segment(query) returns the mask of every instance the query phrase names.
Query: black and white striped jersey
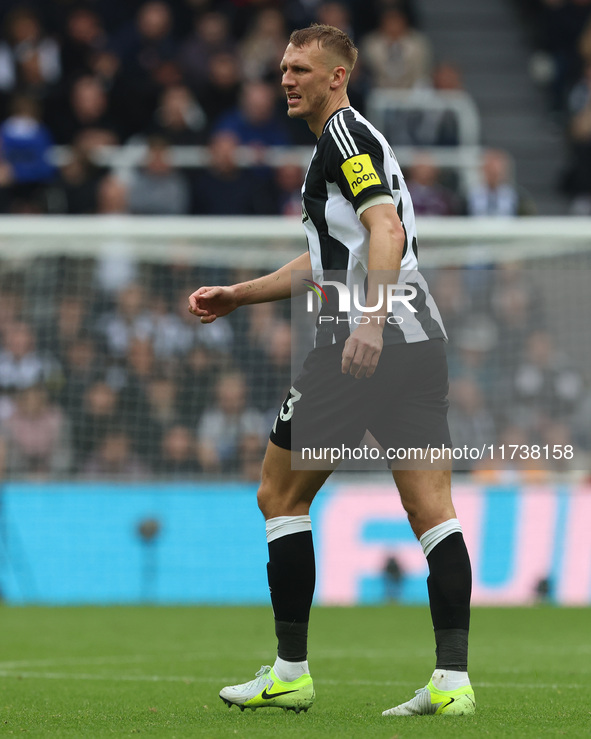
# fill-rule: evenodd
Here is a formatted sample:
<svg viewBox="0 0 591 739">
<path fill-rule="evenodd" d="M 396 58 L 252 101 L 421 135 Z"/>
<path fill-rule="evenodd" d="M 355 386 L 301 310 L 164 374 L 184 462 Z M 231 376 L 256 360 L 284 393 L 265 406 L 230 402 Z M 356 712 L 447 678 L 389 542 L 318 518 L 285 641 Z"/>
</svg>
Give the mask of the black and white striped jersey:
<svg viewBox="0 0 591 739">
<path fill-rule="evenodd" d="M 352 293 L 354 284 L 359 286 L 360 298 L 364 298 L 369 254 L 369 234 L 358 218 L 369 202 L 394 202 L 405 232 L 405 242 L 399 281 L 416 288 L 416 295 L 410 302 L 417 312 L 411 312 L 404 302 L 397 303 L 394 312 L 398 320 L 386 323 L 383 334 L 384 344 L 411 343 L 436 338 L 446 338 L 441 317 L 424 279 L 418 270 L 418 250 L 415 218 L 411 199 L 396 157 L 383 135 L 352 107 L 337 110 L 328 120 L 314 150 L 302 190 L 303 200 L 303 222 L 308 242 L 314 281 L 320 284 L 336 279 L 335 272 L 341 273 L 340 282 L 346 270 L 347 285 Z M 338 301 L 326 290 L 328 298 L 323 304 L 317 321 L 316 347 L 345 339 L 355 327 L 363 312 L 356 305 L 365 305 L 364 300 L 352 301 L 347 316 L 337 312 Z M 325 317 L 333 315 L 334 320 Z"/>
</svg>

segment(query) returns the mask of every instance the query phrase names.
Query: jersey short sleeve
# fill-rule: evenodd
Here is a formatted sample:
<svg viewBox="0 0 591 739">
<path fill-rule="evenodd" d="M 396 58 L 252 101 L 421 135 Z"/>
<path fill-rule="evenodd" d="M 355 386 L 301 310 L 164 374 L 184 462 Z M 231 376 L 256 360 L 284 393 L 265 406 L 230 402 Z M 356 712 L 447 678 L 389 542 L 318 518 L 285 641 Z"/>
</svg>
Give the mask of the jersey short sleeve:
<svg viewBox="0 0 591 739">
<path fill-rule="evenodd" d="M 356 212 L 366 199 L 382 194 L 393 195 L 384 168 L 384 159 L 385 153 L 380 142 L 364 124 L 356 120 L 350 111 L 345 110 L 339 112 L 329 121 L 325 130 L 326 150 L 325 164 L 326 168 L 325 174 L 327 181 L 336 182 L 343 196 L 352 203 Z"/>
</svg>

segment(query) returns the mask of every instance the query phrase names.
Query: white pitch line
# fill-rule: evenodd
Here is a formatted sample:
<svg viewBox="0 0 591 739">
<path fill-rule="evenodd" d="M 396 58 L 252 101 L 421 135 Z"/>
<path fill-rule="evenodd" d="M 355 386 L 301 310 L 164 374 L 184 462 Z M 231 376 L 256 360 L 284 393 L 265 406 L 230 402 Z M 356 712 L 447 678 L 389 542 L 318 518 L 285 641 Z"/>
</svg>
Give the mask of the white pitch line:
<svg viewBox="0 0 591 739">
<path fill-rule="evenodd" d="M 100 675 L 84 673 L 31 672 L 0 670 L 0 677 L 23 679 L 82 680 L 96 681 L 131 682 L 182 682 L 188 684 L 199 682 L 221 685 L 232 683 L 235 678 L 231 677 L 225 677 L 173 676 L 151 675 Z M 535 689 L 588 689 L 588 685 L 572 683 L 519 683 L 501 682 L 497 683 L 485 682 L 477 682 L 473 684 L 475 688 L 486 688 Z M 340 680 L 317 680 L 318 685 L 350 686 L 395 687 L 403 687 L 415 684 L 408 681 Z"/>
<path fill-rule="evenodd" d="M 103 675 L 80 673 L 36 672 L 32 672 L 0 670 L 0 677 L 13 678 L 71 680 L 113 681 L 146 682 L 183 682 L 187 683 L 200 682 L 212 682 L 212 678 L 204 678 L 192 676 L 171 676 L 149 675 Z"/>
<path fill-rule="evenodd" d="M 20 660 L 0 661 L 0 670 L 18 668 L 51 666 L 119 664 L 136 663 L 162 660 L 162 653 L 152 654 L 123 655 L 92 657 L 77 657 L 51 658 L 28 660 Z M 366 659 L 381 658 L 390 654 L 397 655 L 398 651 L 394 649 L 390 650 L 353 650 L 315 650 L 315 659 L 349 659 L 357 657 Z M 171 652 L 166 653 L 168 657 L 173 657 L 175 661 L 201 661 L 209 659 L 218 660 L 222 656 L 219 651 L 209 653 L 205 652 L 191 653 L 184 652 L 176 654 Z M 269 652 L 245 652 L 233 657 L 241 661 L 254 660 L 268 661 L 271 657 Z M 432 654 L 432 650 L 416 650 L 415 654 L 417 658 Z"/>
<path fill-rule="evenodd" d="M 16 669 L 22 667 L 36 667 L 66 665 L 74 665 L 72 666 L 85 665 L 120 664 L 136 663 L 148 661 L 152 659 L 159 659 L 160 655 L 151 656 L 147 655 L 133 655 L 123 656 L 120 655 L 116 656 L 106 656 L 93 658 L 89 657 L 72 658 L 68 657 L 62 658 L 53 658 L 30 660 L 0 661 L 0 670 Z"/>
</svg>

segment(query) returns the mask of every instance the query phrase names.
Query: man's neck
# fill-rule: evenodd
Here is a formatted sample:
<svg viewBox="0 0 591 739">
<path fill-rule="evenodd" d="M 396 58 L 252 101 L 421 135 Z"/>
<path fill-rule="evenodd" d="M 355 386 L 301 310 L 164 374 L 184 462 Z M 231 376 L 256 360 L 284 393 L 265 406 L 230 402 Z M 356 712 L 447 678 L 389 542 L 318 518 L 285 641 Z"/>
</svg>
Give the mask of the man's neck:
<svg viewBox="0 0 591 739">
<path fill-rule="evenodd" d="M 350 106 L 349 98 L 345 95 L 336 102 L 326 111 L 313 122 L 309 120 L 309 127 L 318 139 L 322 135 L 327 121 L 339 110 Z"/>
</svg>

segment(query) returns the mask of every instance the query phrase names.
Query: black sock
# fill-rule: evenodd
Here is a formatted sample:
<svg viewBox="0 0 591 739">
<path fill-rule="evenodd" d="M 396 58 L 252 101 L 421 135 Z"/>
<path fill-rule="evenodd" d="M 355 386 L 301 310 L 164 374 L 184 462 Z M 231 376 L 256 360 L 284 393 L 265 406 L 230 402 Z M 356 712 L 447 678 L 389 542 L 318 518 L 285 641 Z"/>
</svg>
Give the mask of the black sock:
<svg viewBox="0 0 591 739">
<path fill-rule="evenodd" d="M 277 538 L 269 543 L 269 561 L 267 568 L 269 585 L 275 620 L 275 628 L 278 641 L 278 657 L 291 662 L 304 661 L 307 655 L 307 635 L 309 616 L 315 585 L 315 562 L 312 535 L 311 531 L 304 531 Z"/>
<path fill-rule="evenodd" d="M 470 618 L 470 601 L 472 580 L 470 561 L 463 537 L 460 532 L 454 532 L 437 544 L 427 557 L 430 573 L 427 580 L 431 612 L 436 642 L 436 668 L 467 671 L 468 637 Z"/>
</svg>

